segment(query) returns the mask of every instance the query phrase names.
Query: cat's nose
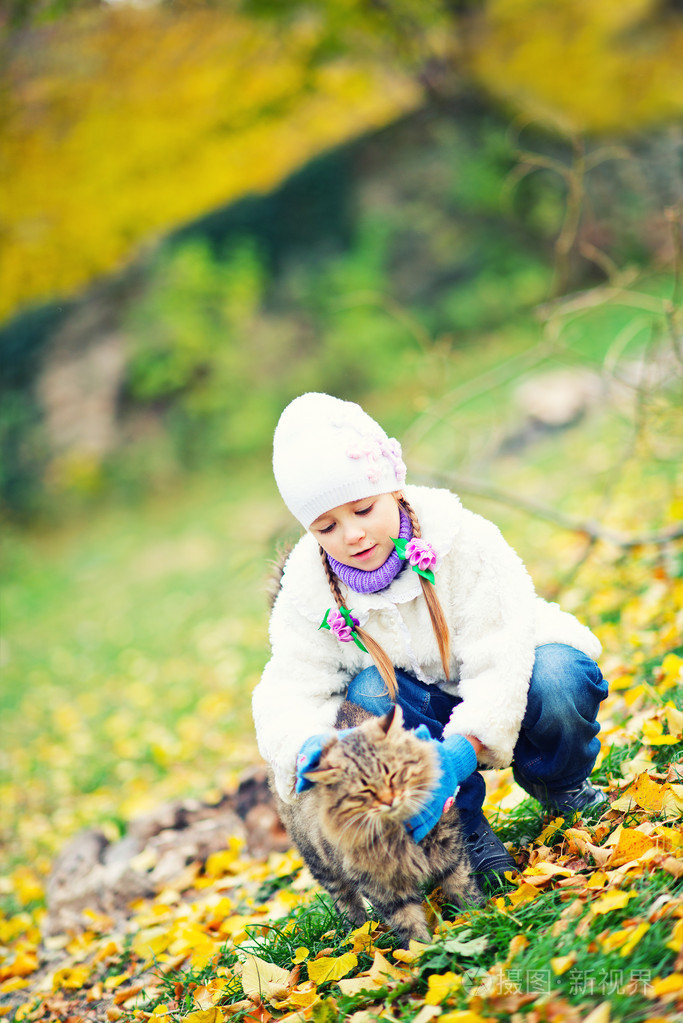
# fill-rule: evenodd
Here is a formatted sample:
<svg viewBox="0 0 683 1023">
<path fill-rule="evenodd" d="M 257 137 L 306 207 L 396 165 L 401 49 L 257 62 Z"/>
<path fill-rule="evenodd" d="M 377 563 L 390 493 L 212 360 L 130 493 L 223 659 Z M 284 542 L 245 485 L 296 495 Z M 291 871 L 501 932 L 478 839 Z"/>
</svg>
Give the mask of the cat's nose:
<svg viewBox="0 0 683 1023">
<path fill-rule="evenodd" d="M 376 796 L 377 800 L 381 803 L 388 806 L 392 805 L 394 801 L 394 793 L 390 789 L 386 788 L 377 791 Z"/>
</svg>

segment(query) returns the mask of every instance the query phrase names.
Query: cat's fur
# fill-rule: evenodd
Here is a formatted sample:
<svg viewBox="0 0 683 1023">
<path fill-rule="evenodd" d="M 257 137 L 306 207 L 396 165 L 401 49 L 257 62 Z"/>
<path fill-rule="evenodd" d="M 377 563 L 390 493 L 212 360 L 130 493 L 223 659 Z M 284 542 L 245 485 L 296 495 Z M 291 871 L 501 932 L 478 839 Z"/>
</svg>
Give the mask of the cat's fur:
<svg viewBox="0 0 683 1023">
<path fill-rule="evenodd" d="M 405 830 L 404 822 L 420 810 L 438 772 L 434 749 L 403 728 L 402 712 L 398 706 L 382 718 L 375 717 L 348 701 L 342 703 L 335 727 L 355 729 L 341 739 L 334 735 L 324 748 L 319 766 L 305 776 L 316 783 L 290 804 L 277 803 L 284 824 L 313 874 L 356 926 L 367 919 L 363 898 L 368 899 L 381 918 L 403 939 L 431 939 L 422 904 L 420 885 L 428 880 L 441 886 L 445 901 L 465 905 L 481 902 L 481 892 L 473 879 L 455 805 L 451 807 L 418 845 Z"/>
</svg>

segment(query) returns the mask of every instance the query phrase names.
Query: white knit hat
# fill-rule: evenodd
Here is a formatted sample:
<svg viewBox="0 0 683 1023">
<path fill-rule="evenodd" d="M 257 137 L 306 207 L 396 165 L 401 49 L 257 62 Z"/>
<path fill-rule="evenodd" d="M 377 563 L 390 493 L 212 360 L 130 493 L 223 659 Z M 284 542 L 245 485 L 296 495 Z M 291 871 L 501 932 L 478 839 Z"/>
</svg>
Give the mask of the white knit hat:
<svg viewBox="0 0 683 1023">
<path fill-rule="evenodd" d="M 359 405 L 322 393 L 309 392 L 295 399 L 283 411 L 274 434 L 273 467 L 276 482 L 285 504 L 306 529 L 322 514 L 346 502 L 399 490 L 405 481 L 406 471 L 398 441 L 388 437 L 384 431 Z"/>
</svg>

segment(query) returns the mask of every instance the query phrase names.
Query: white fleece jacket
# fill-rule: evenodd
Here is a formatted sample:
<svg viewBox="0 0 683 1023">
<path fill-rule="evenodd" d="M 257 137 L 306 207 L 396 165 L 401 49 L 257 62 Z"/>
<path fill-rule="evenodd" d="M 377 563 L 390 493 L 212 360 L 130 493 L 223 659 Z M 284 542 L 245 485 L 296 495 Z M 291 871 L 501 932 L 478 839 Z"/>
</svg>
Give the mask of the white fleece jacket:
<svg viewBox="0 0 683 1023">
<path fill-rule="evenodd" d="M 385 590 L 374 594 L 346 593 L 347 604 L 361 624 L 380 643 L 395 666 L 462 698 L 444 729 L 444 734 L 475 734 L 488 749 L 487 765 L 502 768 L 510 763 L 526 705 L 536 646 L 554 642 L 571 645 L 596 660 L 602 650 L 596 637 L 572 615 L 538 597 L 524 564 L 493 523 L 463 508 L 457 496 L 446 490 L 409 486 L 404 490 L 418 517 L 423 537 L 436 549 L 436 589 L 449 626 L 451 642 L 450 680 L 445 680 L 434 634 L 417 573 L 405 568 Z M 350 679 L 373 661 L 353 643 L 340 643 L 329 630 L 318 630 L 325 612 L 334 602 L 321 564 L 316 540 L 308 532 L 289 555 L 270 623 L 272 655 L 253 694 L 253 712 L 260 754 L 272 765 L 281 798 L 292 801 L 296 755 L 307 737 L 330 730 Z"/>
</svg>

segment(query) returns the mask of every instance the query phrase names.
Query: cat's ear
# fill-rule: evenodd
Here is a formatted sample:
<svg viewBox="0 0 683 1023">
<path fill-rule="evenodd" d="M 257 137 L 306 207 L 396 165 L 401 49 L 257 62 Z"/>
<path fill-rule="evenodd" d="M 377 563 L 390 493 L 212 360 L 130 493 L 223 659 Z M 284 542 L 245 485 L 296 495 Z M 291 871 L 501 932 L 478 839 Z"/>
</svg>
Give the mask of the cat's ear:
<svg viewBox="0 0 683 1023">
<path fill-rule="evenodd" d="M 318 767 L 320 768 L 305 772 L 303 776 L 307 780 L 314 783 L 326 785 L 332 785 L 342 780 L 343 773 L 338 767 Z"/>
<path fill-rule="evenodd" d="M 401 707 L 395 703 L 391 710 L 385 715 L 379 719 L 379 723 L 386 736 L 391 739 L 396 737 L 398 733 L 403 732 L 403 713 Z"/>
</svg>

